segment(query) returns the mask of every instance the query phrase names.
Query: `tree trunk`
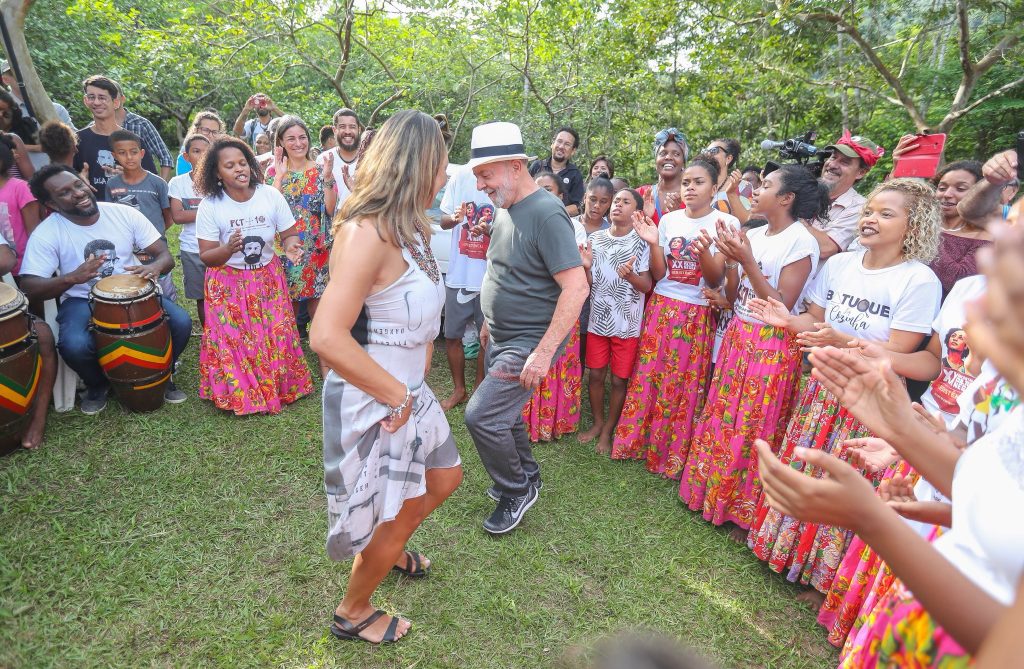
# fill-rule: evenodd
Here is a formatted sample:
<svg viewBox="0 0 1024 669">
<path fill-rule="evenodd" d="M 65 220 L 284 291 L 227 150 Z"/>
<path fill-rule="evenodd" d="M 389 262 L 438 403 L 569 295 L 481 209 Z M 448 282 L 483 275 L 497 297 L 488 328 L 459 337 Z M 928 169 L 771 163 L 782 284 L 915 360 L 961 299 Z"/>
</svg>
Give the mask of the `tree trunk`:
<svg viewBox="0 0 1024 669">
<path fill-rule="evenodd" d="M 53 104 L 36 72 L 24 34 L 24 25 L 26 16 L 33 0 L 0 0 L 0 15 L 5 23 L 10 40 L 8 59 L 22 87 L 22 98 L 28 102 L 34 116 L 40 124 L 50 120 L 58 120 Z"/>
</svg>

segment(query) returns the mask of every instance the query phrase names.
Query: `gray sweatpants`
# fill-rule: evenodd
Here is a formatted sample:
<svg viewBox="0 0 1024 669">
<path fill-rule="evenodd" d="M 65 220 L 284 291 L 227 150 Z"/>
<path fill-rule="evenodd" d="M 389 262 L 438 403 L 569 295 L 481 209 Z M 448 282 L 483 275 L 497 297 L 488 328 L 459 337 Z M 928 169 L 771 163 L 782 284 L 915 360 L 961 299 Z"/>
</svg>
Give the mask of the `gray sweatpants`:
<svg viewBox="0 0 1024 669">
<path fill-rule="evenodd" d="M 499 493 L 510 496 L 520 496 L 528 493 L 529 477 L 535 477 L 539 471 L 539 465 L 533 455 L 522 411 L 533 392 L 519 384 L 520 374 L 532 349 L 514 347 L 491 341 L 487 348 L 487 375 L 473 393 L 465 411 L 465 422 L 485 468 L 494 482 Z"/>
</svg>

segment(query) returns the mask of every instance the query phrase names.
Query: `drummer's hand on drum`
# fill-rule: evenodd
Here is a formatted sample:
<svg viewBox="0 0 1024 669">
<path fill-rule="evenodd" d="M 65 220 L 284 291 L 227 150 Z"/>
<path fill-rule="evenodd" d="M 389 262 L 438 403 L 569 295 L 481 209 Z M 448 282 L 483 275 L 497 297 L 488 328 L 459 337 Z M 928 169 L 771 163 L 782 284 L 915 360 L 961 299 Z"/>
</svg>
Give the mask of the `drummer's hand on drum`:
<svg viewBox="0 0 1024 669">
<path fill-rule="evenodd" d="M 70 273 L 69 278 L 76 284 L 82 284 L 92 280 L 99 275 L 99 270 L 105 261 L 107 255 L 103 254 L 99 255 L 91 254 L 80 266 Z"/>
<path fill-rule="evenodd" d="M 282 247 L 286 257 L 294 263 L 297 263 L 301 261 L 304 255 L 301 241 L 298 235 L 292 235 L 282 240 Z"/>
<path fill-rule="evenodd" d="M 156 280 L 160 277 L 160 272 L 155 269 L 153 265 L 134 265 L 132 266 L 127 266 L 124 268 L 127 273 L 133 274 L 145 279 Z"/>
</svg>

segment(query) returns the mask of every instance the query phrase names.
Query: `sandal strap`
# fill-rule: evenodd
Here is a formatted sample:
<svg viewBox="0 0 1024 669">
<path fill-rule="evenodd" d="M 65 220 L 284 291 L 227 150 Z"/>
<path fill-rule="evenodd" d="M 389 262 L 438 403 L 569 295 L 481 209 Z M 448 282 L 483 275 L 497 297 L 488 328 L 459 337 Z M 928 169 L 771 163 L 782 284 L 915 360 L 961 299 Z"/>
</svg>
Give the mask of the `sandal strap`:
<svg viewBox="0 0 1024 669">
<path fill-rule="evenodd" d="M 422 568 L 421 555 L 414 551 L 406 551 L 408 558 L 408 564 L 407 569 L 409 569 L 410 573 L 419 573 Z"/>
<path fill-rule="evenodd" d="M 397 640 L 396 632 L 399 621 L 398 616 L 392 616 L 391 621 L 382 639 L 385 642 L 393 642 Z"/>
<path fill-rule="evenodd" d="M 333 619 L 340 629 L 348 633 L 358 635 L 372 624 L 378 619 L 386 613 L 382 610 L 377 610 L 358 624 L 354 624 L 350 621 L 340 616 L 336 612 Z"/>
</svg>

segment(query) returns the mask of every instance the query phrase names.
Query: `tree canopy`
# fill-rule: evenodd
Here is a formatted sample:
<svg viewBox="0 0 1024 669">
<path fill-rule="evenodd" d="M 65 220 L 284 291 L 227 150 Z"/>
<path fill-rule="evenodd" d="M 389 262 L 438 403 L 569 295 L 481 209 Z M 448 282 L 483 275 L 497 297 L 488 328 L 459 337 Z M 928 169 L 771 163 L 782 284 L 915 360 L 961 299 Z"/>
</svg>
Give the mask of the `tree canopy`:
<svg viewBox="0 0 1024 669">
<path fill-rule="evenodd" d="M 1024 123 L 1024 54 L 1019 27 L 1024 23 L 1024 3 L 989 0 L 781 0 L 683 1 L 521 0 L 219 0 L 131 2 L 116 0 L 34 0 L 24 28 L 36 70 L 52 98 L 67 105 L 78 123 L 89 120 L 81 101 L 80 81 L 90 74 L 104 73 L 123 83 L 131 108 L 149 117 L 173 145 L 197 110 L 216 109 L 230 126 L 249 94 L 267 92 L 285 112 L 300 114 L 312 128 L 329 122 L 333 111 L 343 105 L 357 109 L 364 123 L 377 124 L 400 107 L 447 114 L 455 135 L 451 160 L 465 162 L 472 126 L 491 119 L 519 122 L 532 152 L 546 156 L 552 130 L 565 123 L 577 127 L 583 140 L 576 161 L 585 165 L 600 152 L 615 157 L 617 172 L 638 184 L 653 177 L 651 142 L 656 130 L 672 125 L 684 131 L 697 149 L 716 137 L 738 137 L 744 146 L 743 164 L 772 157 L 757 148 L 762 138 L 783 139 L 817 128 L 821 144 L 835 139 L 845 125 L 891 149 L 900 135 L 929 128 L 950 133 L 947 158 L 983 157 L 1007 146 Z"/>
</svg>

